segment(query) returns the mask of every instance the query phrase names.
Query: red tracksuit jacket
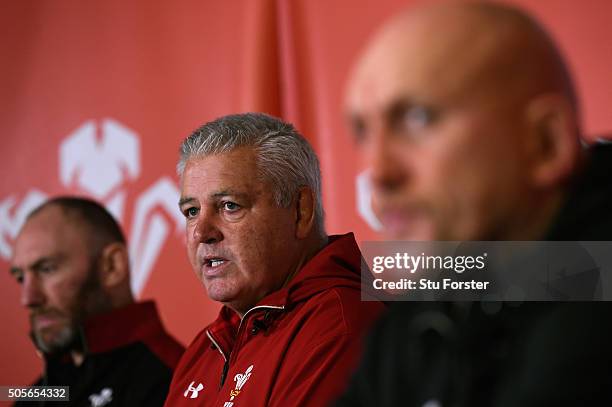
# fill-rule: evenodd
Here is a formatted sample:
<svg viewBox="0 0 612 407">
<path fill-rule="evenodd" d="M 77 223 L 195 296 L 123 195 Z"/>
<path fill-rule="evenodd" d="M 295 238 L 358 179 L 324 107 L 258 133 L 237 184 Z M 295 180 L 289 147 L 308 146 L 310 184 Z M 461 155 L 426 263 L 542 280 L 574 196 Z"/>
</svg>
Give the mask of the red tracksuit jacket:
<svg viewBox="0 0 612 407">
<path fill-rule="evenodd" d="M 198 334 L 185 353 L 175 371 L 165 406 L 214 406 L 218 407 L 291 406 L 325 406 L 335 399 L 344 388 L 360 356 L 363 335 L 385 307 L 381 302 L 361 302 L 360 297 L 360 277 L 361 255 L 352 234 L 330 237 L 330 243 L 301 269 L 286 287 L 265 297 L 241 319 L 230 309 L 223 307 L 217 320 Z"/>
</svg>

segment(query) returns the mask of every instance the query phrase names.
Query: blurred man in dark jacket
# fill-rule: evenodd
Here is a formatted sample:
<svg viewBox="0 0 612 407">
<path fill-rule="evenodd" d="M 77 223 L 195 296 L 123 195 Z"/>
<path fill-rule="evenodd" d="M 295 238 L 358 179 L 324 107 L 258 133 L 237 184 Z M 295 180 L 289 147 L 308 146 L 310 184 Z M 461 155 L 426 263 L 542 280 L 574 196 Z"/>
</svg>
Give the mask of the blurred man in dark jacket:
<svg viewBox="0 0 612 407">
<path fill-rule="evenodd" d="M 411 10 L 391 20 L 374 38 L 359 61 L 349 83 L 346 108 L 360 153 L 371 169 L 372 206 L 389 238 L 411 240 L 610 240 L 612 233 L 612 147 L 602 144 L 583 149 L 580 138 L 579 107 L 569 72 L 553 41 L 534 20 L 515 8 L 493 3 L 438 3 Z M 598 303 L 498 305 L 486 312 L 480 303 L 402 304 L 395 308 L 373 334 L 365 359 L 341 405 L 470 406 L 532 406 L 599 403 L 612 400 L 607 384 L 612 376 L 612 355 L 602 338 L 611 339 L 608 306 Z"/>
</svg>

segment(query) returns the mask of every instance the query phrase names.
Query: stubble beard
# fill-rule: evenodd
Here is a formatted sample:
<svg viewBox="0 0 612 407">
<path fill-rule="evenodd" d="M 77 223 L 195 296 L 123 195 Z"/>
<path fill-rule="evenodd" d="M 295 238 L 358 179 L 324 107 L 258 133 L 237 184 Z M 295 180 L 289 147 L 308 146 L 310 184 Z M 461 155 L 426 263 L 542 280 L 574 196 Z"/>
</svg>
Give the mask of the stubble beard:
<svg viewBox="0 0 612 407">
<path fill-rule="evenodd" d="M 110 303 L 103 291 L 100 283 L 97 271 L 98 263 L 97 259 L 93 259 L 91 263 L 85 280 L 75 295 L 75 299 L 68 312 L 68 314 L 54 309 L 48 311 L 58 313 L 68 318 L 66 324 L 60 328 L 58 332 L 48 337 L 43 330 L 38 330 L 34 328 L 34 322 L 31 316 L 31 329 L 30 334 L 36 347 L 45 354 L 53 355 L 60 354 L 72 351 L 81 351 L 84 347 L 82 332 L 84 322 L 90 316 L 107 310 Z"/>
</svg>

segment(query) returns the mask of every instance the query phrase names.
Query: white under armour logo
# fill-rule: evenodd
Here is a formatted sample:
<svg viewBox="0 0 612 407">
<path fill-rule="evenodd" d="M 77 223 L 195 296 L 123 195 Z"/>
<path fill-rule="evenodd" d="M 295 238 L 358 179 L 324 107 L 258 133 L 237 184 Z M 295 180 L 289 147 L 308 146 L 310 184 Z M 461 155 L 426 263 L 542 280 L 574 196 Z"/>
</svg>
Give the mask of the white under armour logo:
<svg viewBox="0 0 612 407">
<path fill-rule="evenodd" d="M 101 407 L 111 402 L 112 400 L 112 393 L 113 393 L 112 389 L 108 388 L 103 388 L 99 394 L 93 394 L 89 396 L 89 401 L 91 402 L 91 406 L 94 407 Z"/>
<path fill-rule="evenodd" d="M 184 397 L 187 398 L 189 393 L 191 393 L 190 397 L 189 398 L 193 399 L 198 397 L 200 391 L 202 391 L 204 387 L 202 383 L 198 383 L 197 387 L 194 387 L 196 381 L 192 381 L 184 393 Z"/>
</svg>

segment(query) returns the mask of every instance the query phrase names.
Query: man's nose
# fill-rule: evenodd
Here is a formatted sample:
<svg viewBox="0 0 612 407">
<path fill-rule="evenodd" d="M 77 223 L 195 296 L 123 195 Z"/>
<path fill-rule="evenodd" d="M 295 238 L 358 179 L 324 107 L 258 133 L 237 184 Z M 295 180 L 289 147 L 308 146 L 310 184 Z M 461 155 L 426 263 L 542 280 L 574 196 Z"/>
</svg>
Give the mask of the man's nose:
<svg viewBox="0 0 612 407">
<path fill-rule="evenodd" d="M 404 161 L 401 156 L 402 152 L 391 140 L 391 135 L 387 134 L 382 130 L 373 135 L 369 144 L 366 154 L 366 164 L 370 169 L 370 174 L 372 185 L 375 191 L 383 193 L 392 192 L 401 187 L 408 177 L 408 172 L 404 165 Z"/>
<path fill-rule="evenodd" d="M 22 306 L 29 308 L 37 307 L 43 304 L 45 298 L 42 285 L 40 278 L 36 273 L 32 272 L 25 272 L 23 278 L 22 284 L 21 299 Z"/>
<path fill-rule="evenodd" d="M 223 240 L 223 235 L 217 224 L 218 219 L 216 219 L 215 213 L 211 213 L 212 211 L 206 212 L 202 211 L 196 220 L 196 224 L 193 230 L 193 237 L 196 243 L 212 244 L 217 243 Z"/>
</svg>

